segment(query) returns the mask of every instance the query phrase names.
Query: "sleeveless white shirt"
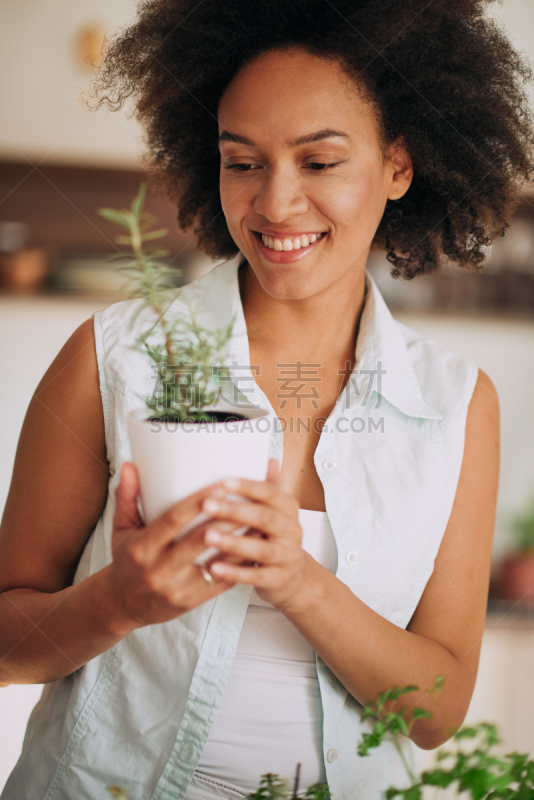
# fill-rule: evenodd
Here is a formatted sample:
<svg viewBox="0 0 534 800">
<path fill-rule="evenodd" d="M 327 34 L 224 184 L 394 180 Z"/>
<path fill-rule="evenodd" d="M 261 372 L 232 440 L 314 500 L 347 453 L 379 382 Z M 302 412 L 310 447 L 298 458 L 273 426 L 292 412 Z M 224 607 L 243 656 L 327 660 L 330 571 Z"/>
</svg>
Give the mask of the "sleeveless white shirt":
<svg viewBox="0 0 534 800">
<path fill-rule="evenodd" d="M 337 550 L 336 577 L 373 610 L 397 626 L 406 628 L 428 581 L 452 509 L 462 462 L 467 409 L 477 378 L 477 366 L 393 320 L 373 279 L 367 274 L 367 292 L 357 337 L 354 370 L 323 429 L 313 460 L 323 485 L 327 512 Z M 2 800 L 92 800 L 106 797 L 105 787 L 111 783 L 127 785 L 132 800 L 184 800 L 226 693 L 252 589 L 239 585 L 173 621 L 139 629 L 68 677 L 48 684 L 30 719 L 23 752 L 1 796 Z M 107 505 L 83 552 L 75 578 L 77 582 L 111 562 L 111 535 L 115 493 L 121 463 L 131 459 L 125 416 L 153 391 L 153 377 L 149 360 L 131 346 L 153 318 L 136 299 L 116 304 L 95 315 L 95 336 L 111 475 Z M 333 800 L 376 800 L 389 785 L 407 785 L 397 754 L 386 744 L 364 759 L 356 755 L 357 744 L 369 724 L 361 722 L 361 707 L 317 655 L 315 660 L 322 710 L 322 755 Z M 186 309 L 182 299 L 198 304 L 200 324 L 220 328 L 236 317 L 228 362 L 233 382 L 247 402 L 273 411 L 250 371 L 247 331 L 239 291 L 236 257 L 185 288 L 173 307 Z M 275 428 L 271 456 L 283 460 L 283 431 Z M 157 329 L 151 340 L 160 343 Z"/>
</svg>

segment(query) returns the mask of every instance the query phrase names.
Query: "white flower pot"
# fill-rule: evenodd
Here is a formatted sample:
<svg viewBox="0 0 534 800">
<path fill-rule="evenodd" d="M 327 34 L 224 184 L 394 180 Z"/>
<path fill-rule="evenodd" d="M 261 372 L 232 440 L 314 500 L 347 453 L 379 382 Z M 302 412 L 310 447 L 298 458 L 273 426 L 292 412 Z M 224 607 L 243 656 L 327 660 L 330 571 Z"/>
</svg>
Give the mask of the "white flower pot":
<svg viewBox="0 0 534 800">
<path fill-rule="evenodd" d="M 233 477 L 239 477 L 260 481 L 265 480 L 268 465 L 274 421 L 273 414 L 259 408 L 240 409 L 240 413 L 248 415 L 246 420 L 230 422 L 190 423 L 150 421 L 146 409 L 139 409 L 128 413 L 128 428 L 133 461 L 139 471 L 141 502 L 147 524 L 158 517 L 174 504 L 191 494 L 211 484 Z"/>
</svg>

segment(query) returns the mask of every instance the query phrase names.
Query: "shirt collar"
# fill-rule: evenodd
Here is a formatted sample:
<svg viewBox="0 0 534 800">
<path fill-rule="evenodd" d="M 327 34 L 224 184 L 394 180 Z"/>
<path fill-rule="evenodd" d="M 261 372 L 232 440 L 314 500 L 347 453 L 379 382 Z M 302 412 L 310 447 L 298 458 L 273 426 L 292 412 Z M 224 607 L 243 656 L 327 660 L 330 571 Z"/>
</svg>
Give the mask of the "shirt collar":
<svg viewBox="0 0 534 800">
<path fill-rule="evenodd" d="M 354 373 L 363 376 L 370 374 L 370 379 L 375 381 L 372 388 L 405 415 L 412 417 L 439 420 L 443 418 L 438 412 L 430 407 L 423 398 L 420 385 L 408 352 L 406 341 L 399 324 L 392 316 L 373 278 L 366 272 L 366 292 L 356 344 Z"/>
<path fill-rule="evenodd" d="M 352 406 L 350 399 L 353 384 L 357 384 L 357 393 L 360 398 L 358 405 L 362 403 L 362 395 L 369 399 L 368 383 L 372 381 L 371 388 L 404 414 L 411 417 L 426 419 L 441 420 L 443 416 L 428 405 L 422 396 L 421 388 L 408 352 L 406 341 L 399 324 L 392 316 L 373 278 L 366 271 L 366 291 L 355 349 L 355 366 L 343 397 L 343 406 Z M 250 383 L 248 397 L 250 402 L 259 403 L 262 393 L 252 379 L 249 367 L 249 348 L 243 309 L 240 297 L 238 278 L 238 269 L 243 260 L 240 253 L 236 258 L 222 264 L 210 274 L 214 277 L 216 273 L 226 284 L 230 283 L 231 300 L 230 305 L 235 321 L 229 361 L 241 376 L 249 376 Z"/>
</svg>

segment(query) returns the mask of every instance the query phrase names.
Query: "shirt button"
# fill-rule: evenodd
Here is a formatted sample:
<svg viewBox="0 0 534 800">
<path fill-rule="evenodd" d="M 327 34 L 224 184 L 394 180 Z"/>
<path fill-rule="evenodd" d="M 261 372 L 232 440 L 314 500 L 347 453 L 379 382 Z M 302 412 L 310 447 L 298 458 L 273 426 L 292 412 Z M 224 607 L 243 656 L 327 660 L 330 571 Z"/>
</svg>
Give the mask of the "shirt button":
<svg viewBox="0 0 534 800">
<path fill-rule="evenodd" d="M 327 753 L 327 761 L 330 763 L 334 762 L 337 759 L 338 753 L 336 749 L 330 749 Z"/>
<path fill-rule="evenodd" d="M 345 559 L 347 563 L 347 564 L 352 565 L 356 563 L 358 556 L 357 552 L 353 551 L 348 551 L 346 554 Z"/>
<path fill-rule="evenodd" d="M 325 460 L 323 463 L 323 468 L 327 471 L 333 471 L 336 467 L 336 462 L 329 460 Z"/>
</svg>

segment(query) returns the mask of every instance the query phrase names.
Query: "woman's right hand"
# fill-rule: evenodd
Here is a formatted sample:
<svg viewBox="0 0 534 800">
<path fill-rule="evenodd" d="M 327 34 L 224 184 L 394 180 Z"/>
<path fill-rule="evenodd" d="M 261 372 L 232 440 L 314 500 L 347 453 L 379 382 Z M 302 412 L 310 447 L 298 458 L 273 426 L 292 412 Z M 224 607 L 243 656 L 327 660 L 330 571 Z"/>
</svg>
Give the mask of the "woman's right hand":
<svg viewBox="0 0 534 800">
<path fill-rule="evenodd" d="M 120 483 L 117 489 L 112 538 L 113 562 L 110 568 L 111 589 L 118 625 L 127 631 L 150 624 L 168 621 L 196 607 L 232 587 L 217 580 L 211 585 L 206 582 L 194 560 L 206 547 L 203 537 L 209 522 L 198 526 L 178 541 L 175 536 L 200 512 L 203 500 L 214 493 L 213 485 L 197 492 L 174 505 L 159 518 L 145 526 L 141 519 L 138 507 L 139 481 L 137 471 L 132 463 L 123 463 Z M 227 523 L 229 532 L 238 526 Z M 226 494 L 221 486 L 220 495 Z"/>
</svg>

